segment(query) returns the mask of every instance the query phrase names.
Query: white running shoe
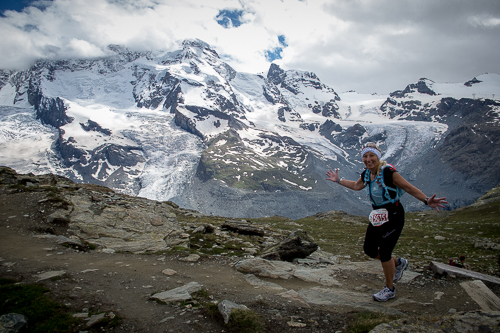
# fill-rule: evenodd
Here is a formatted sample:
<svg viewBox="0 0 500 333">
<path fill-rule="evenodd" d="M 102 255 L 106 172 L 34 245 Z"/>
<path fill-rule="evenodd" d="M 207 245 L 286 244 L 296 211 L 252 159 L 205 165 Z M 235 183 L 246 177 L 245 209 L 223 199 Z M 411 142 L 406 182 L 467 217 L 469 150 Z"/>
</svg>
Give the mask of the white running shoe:
<svg viewBox="0 0 500 333">
<path fill-rule="evenodd" d="M 373 295 L 374 300 L 381 302 L 384 302 L 395 297 L 395 288 L 393 285 L 393 290 L 389 289 L 386 285 L 381 291 Z"/>
<path fill-rule="evenodd" d="M 395 276 L 394 274 L 393 283 L 394 283 L 398 282 L 402 277 L 405 270 L 408 268 L 409 264 L 408 260 L 407 260 L 403 258 L 399 258 L 399 263 L 396 267 Z"/>
</svg>

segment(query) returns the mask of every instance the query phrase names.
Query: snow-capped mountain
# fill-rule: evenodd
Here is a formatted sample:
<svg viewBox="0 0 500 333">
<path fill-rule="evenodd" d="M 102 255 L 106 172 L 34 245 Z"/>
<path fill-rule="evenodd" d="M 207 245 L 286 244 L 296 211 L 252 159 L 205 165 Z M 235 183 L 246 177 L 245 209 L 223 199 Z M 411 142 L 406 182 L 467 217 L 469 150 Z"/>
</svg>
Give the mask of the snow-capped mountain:
<svg viewBox="0 0 500 333">
<path fill-rule="evenodd" d="M 364 193 L 349 191 L 323 179 L 328 168 L 339 168 L 342 177 L 356 180 L 363 168 L 359 154 L 362 142 L 377 141 L 384 150 L 384 159 L 397 166 L 402 175 L 426 193 L 448 196 L 451 209 L 469 203 L 500 182 L 494 158 L 499 152 L 500 104 L 494 97 L 500 95 L 500 75 L 484 74 L 462 84 L 442 84 L 423 79 L 389 95 L 361 95 L 354 92 L 338 93 L 321 82 L 315 73 L 282 69 L 273 63 L 267 73 L 255 74 L 237 72 L 220 59 L 216 51 L 200 40 L 186 40 L 177 52 L 133 52 L 117 45 L 109 46 L 109 57 L 88 60 L 42 61 L 23 71 L 0 71 L 0 164 L 9 166 L 21 173 L 55 173 L 79 181 L 105 185 L 121 192 L 157 200 L 171 200 L 184 207 L 224 216 L 245 217 L 280 215 L 296 218 L 332 209 L 361 214 L 369 210 Z M 421 203 L 405 196 L 406 209 L 422 209 Z"/>
</svg>

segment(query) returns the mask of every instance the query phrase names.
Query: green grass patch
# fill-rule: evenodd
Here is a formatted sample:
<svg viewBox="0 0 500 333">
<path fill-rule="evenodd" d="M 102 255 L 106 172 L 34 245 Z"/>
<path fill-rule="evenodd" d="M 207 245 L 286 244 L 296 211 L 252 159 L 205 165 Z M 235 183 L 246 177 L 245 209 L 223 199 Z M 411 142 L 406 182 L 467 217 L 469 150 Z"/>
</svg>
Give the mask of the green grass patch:
<svg viewBox="0 0 500 333">
<path fill-rule="evenodd" d="M 258 333 L 263 331 L 264 325 L 262 319 L 258 314 L 251 310 L 234 309 L 231 314 L 227 327 L 230 332 L 247 333 Z"/>
<path fill-rule="evenodd" d="M 401 237 L 394 250 L 395 256 L 404 256 L 411 260 L 413 266 L 423 266 L 434 260 L 443 263 L 448 263 L 449 259 L 465 255 L 472 270 L 487 274 L 500 276 L 498 261 L 498 251 L 480 245 L 485 243 L 500 244 L 500 199 L 477 206 L 470 206 L 452 211 L 445 211 L 437 212 L 433 210 L 406 213 L 405 224 Z M 368 259 L 362 248 L 368 220 L 367 216 L 357 216 L 337 211 L 333 211 L 295 220 L 277 216 L 251 220 L 255 223 L 267 223 L 276 229 L 291 230 L 299 228 L 305 230 L 323 250 L 336 255 L 349 255 L 353 261 Z"/>
<path fill-rule="evenodd" d="M 500 276 L 498 261 L 498 251 L 483 245 L 488 243 L 500 245 L 500 196 L 493 190 L 484 196 L 489 200 L 481 205 L 474 205 L 451 211 L 441 211 L 429 210 L 405 213 L 405 225 L 401 237 L 394 250 L 394 255 L 408 258 L 411 262 L 412 267 L 424 267 L 432 261 L 448 263 L 449 259 L 465 255 L 472 270 L 486 274 Z M 351 261 L 361 261 L 369 259 L 363 252 L 364 237 L 368 223 L 368 217 L 351 215 L 341 211 L 330 211 L 295 220 L 280 216 L 244 219 L 256 225 L 265 226 L 267 236 L 274 232 L 291 231 L 297 229 L 303 229 L 311 236 L 321 249 L 334 255 L 349 256 Z M 226 253 L 233 255 L 243 255 L 242 247 L 249 247 L 245 242 L 252 243 L 257 249 L 262 243 L 262 238 L 236 235 L 242 241 L 225 243 L 223 238 L 215 239 L 215 235 L 205 234 L 194 234 L 190 244 L 191 250 L 211 255 Z M 180 215 L 177 217 L 185 223 L 200 225 L 209 224 L 220 226 L 230 218 L 192 214 Z M 220 246 L 213 247 L 215 243 Z"/>
<path fill-rule="evenodd" d="M 48 289 L 42 286 L 34 284 L 20 285 L 16 285 L 14 281 L 2 279 L 0 282 L 0 315 L 11 313 L 15 313 L 22 314 L 27 317 L 29 325 L 28 332 L 38 333 L 47 332 L 72 332 L 80 323 L 78 319 L 74 318 L 70 315 L 67 307 L 59 304 L 47 295 Z"/>
<path fill-rule="evenodd" d="M 396 316 L 391 316 L 383 313 L 367 312 L 362 312 L 356 314 L 353 320 L 349 325 L 345 333 L 367 333 L 378 325 L 383 323 L 387 323 L 396 320 L 400 318 Z"/>
</svg>

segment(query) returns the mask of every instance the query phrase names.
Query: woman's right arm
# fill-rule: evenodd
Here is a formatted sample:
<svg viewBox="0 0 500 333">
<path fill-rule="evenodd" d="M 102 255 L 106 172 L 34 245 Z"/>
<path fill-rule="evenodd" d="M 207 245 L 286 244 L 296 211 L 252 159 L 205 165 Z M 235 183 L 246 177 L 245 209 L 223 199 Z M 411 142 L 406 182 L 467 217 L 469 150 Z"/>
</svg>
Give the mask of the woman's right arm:
<svg viewBox="0 0 500 333">
<path fill-rule="evenodd" d="M 326 173 L 327 177 L 326 180 L 331 180 L 329 181 L 335 182 L 345 187 L 353 190 L 358 191 L 364 188 L 365 186 L 363 181 L 360 176 L 360 178 L 356 181 L 352 181 L 343 179 L 340 179 L 338 173 L 338 169 L 334 170 L 336 171 L 330 170 Z"/>
</svg>

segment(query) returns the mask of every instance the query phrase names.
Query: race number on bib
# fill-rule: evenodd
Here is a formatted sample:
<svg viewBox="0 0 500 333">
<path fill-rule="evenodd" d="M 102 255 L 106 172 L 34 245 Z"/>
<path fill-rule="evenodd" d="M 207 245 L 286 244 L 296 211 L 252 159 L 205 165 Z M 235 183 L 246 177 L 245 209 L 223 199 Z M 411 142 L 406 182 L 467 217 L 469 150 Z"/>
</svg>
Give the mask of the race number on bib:
<svg viewBox="0 0 500 333">
<path fill-rule="evenodd" d="M 387 209 L 376 209 L 378 210 L 374 210 L 370 213 L 369 218 L 371 224 L 376 227 L 381 225 L 389 221 L 389 215 Z"/>
</svg>

